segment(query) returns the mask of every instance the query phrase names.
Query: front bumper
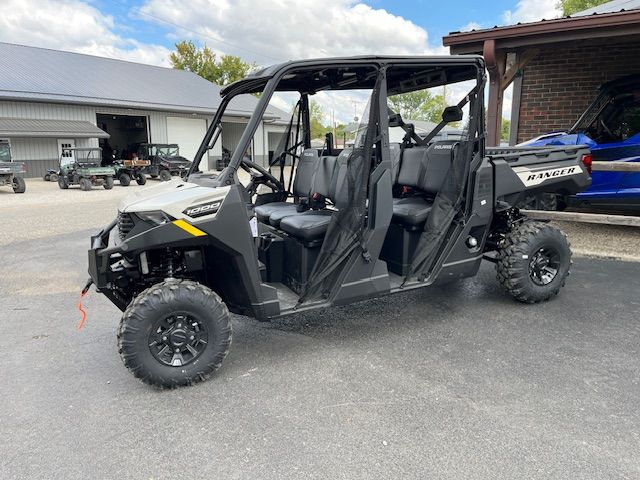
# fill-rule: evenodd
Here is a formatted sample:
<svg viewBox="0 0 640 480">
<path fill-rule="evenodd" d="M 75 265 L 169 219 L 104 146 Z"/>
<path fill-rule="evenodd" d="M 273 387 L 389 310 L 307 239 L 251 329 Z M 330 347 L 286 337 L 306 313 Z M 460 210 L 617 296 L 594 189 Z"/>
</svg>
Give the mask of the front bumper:
<svg viewBox="0 0 640 480">
<path fill-rule="evenodd" d="M 98 291 L 102 288 L 106 287 L 108 283 L 108 278 L 107 273 L 109 265 L 109 256 L 120 249 L 116 246 L 109 248 L 109 240 L 111 233 L 117 224 L 117 219 L 115 219 L 97 234 L 91 237 L 91 247 L 88 252 L 88 272 Z"/>
</svg>

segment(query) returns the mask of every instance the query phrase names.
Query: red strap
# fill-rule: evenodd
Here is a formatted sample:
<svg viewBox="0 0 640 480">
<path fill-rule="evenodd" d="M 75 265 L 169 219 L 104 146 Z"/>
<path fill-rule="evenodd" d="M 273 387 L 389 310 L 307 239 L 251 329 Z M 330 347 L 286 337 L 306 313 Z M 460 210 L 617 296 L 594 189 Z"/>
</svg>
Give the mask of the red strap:
<svg viewBox="0 0 640 480">
<path fill-rule="evenodd" d="M 82 299 L 86 296 L 89 290 L 89 286 L 87 286 L 81 291 L 77 307 L 81 314 L 81 319 L 78 325 L 77 324 L 77 329 L 78 331 L 82 330 L 85 324 L 87 316 L 87 314 L 83 307 L 82 303 Z"/>
</svg>

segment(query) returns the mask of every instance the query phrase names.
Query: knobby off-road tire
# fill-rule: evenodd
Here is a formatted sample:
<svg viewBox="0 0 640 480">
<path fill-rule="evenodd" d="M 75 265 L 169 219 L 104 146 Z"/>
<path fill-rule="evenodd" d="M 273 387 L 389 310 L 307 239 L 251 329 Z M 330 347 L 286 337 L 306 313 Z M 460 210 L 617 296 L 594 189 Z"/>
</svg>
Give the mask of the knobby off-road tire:
<svg viewBox="0 0 640 480">
<path fill-rule="evenodd" d="M 114 185 L 114 180 L 113 176 L 106 176 L 104 180 L 103 187 L 104 189 L 109 190 L 113 189 Z"/>
<path fill-rule="evenodd" d="M 205 380 L 220 367 L 230 348 L 232 333 L 229 310 L 217 294 L 199 283 L 187 280 L 168 280 L 151 287 L 139 294 L 130 304 L 123 315 L 118 332 L 119 352 L 126 367 L 138 378 L 148 384 L 162 388 L 171 388 L 190 385 Z"/>
<path fill-rule="evenodd" d="M 136 181 L 138 185 L 145 185 L 147 180 L 145 175 L 142 173 L 138 173 L 136 176 Z"/>
<path fill-rule="evenodd" d="M 79 181 L 80 189 L 83 191 L 88 191 L 92 190 L 92 185 L 91 181 L 87 178 L 81 178 Z"/>
<path fill-rule="evenodd" d="M 170 181 L 172 178 L 171 172 L 170 172 L 167 170 L 161 170 L 159 174 L 159 177 L 161 181 Z"/>
<path fill-rule="evenodd" d="M 14 176 L 13 181 L 13 185 L 12 185 L 14 193 L 25 193 L 26 189 L 26 185 L 25 181 L 22 177 L 16 176 Z"/>
<path fill-rule="evenodd" d="M 51 181 L 51 175 L 48 173 L 44 175 L 43 178 L 44 181 Z"/>
<path fill-rule="evenodd" d="M 53 182 L 57 182 L 59 178 L 58 174 L 54 173 L 51 173 L 49 177 L 49 181 Z"/>
<path fill-rule="evenodd" d="M 58 184 L 60 189 L 68 189 L 69 187 L 69 181 L 67 177 L 65 176 L 60 176 L 58 179 Z"/>
<path fill-rule="evenodd" d="M 129 186 L 131 182 L 131 176 L 125 173 L 122 173 L 119 177 L 119 182 L 121 186 Z"/>
<path fill-rule="evenodd" d="M 535 303 L 545 301 L 558 294 L 559 290 L 564 286 L 566 279 L 570 272 L 571 260 L 571 254 L 570 245 L 564 232 L 554 226 L 541 222 L 525 221 L 512 229 L 507 235 L 498 251 L 496 268 L 498 281 L 516 300 L 527 303 Z"/>
</svg>

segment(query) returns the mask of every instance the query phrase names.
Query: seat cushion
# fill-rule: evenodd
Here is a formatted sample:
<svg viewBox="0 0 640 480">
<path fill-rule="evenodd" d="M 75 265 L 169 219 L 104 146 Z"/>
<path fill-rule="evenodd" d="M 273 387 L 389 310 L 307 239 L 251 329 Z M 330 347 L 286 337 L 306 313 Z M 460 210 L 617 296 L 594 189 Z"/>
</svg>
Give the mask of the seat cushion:
<svg viewBox="0 0 640 480">
<path fill-rule="evenodd" d="M 260 222 L 268 224 L 270 215 L 274 212 L 279 209 L 285 208 L 290 208 L 290 206 L 293 206 L 295 211 L 295 204 L 288 202 L 273 202 L 260 205 L 255 207 L 254 211 L 257 217 Z"/>
<path fill-rule="evenodd" d="M 301 214 L 298 211 L 299 206 L 298 205 L 290 203 L 286 206 L 279 207 L 272 212 L 269 216 L 269 224 L 275 227 L 279 227 L 282 219 L 289 216 Z"/>
<path fill-rule="evenodd" d="M 295 215 L 284 217 L 280 223 L 280 228 L 294 237 L 304 241 L 310 241 L 322 239 L 326 233 L 333 211 L 327 210 L 321 210 L 319 211 L 309 211 Z"/>
<path fill-rule="evenodd" d="M 433 201 L 425 199 L 421 197 L 408 197 L 404 198 L 393 198 L 393 222 L 414 226 L 425 222 L 433 205 Z"/>
</svg>

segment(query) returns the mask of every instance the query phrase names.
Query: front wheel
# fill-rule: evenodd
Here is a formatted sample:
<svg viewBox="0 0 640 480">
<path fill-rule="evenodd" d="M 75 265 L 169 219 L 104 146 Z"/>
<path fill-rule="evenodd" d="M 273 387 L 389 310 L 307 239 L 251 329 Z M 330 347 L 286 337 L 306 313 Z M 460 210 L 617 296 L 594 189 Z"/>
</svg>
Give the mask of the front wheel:
<svg viewBox="0 0 640 480">
<path fill-rule="evenodd" d="M 92 183 L 90 179 L 86 178 L 80 178 L 79 181 L 80 189 L 83 191 L 91 191 L 92 189 Z"/>
<path fill-rule="evenodd" d="M 557 294 L 564 285 L 567 277 L 570 273 L 571 255 L 570 245 L 565 234 L 559 229 L 546 223 L 530 221 L 525 221 L 512 229 L 505 237 L 499 249 L 496 263 L 498 281 L 516 300 L 527 303 L 535 303 L 548 300 Z"/>
<path fill-rule="evenodd" d="M 119 352 L 126 367 L 138 378 L 148 384 L 163 388 L 172 388 L 189 385 L 205 380 L 219 368 L 227 354 L 231 343 L 232 331 L 228 309 L 217 294 L 208 288 L 194 281 L 170 279 L 146 289 L 133 300 L 123 314 L 118 333 Z"/>
<path fill-rule="evenodd" d="M 13 189 L 14 193 L 24 193 L 26 190 L 26 185 L 25 181 L 22 177 L 16 176 L 14 176 L 13 181 Z"/>
<path fill-rule="evenodd" d="M 136 176 L 136 181 L 138 185 L 145 185 L 146 183 L 146 176 L 142 173 L 138 173 Z"/>
<path fill-rule="evenodd" d="M 161 170 L 159 176 L 161 181 L 170 181 L 172 178 L 170 171 L 166 170 Z"/>
<path fill-rule="evenodd" d="M 129 186 L 130 182 L 131 184 L 131 179 L 130 175 L 126 173 L 122 173 L 119 177 L 119 182 L 121 186 Z"/>
<path fill-rule="evenodd" d="M 60 189 L 68 189 L 69 187 L 69 182 L 68 177 L 64 176 L 59 176 L 58 179 L 58 184 Z"/>
<path fill-rule="evenodd" d="M 114 180 L 113 176 L 106 176 L 104 180 L 103 187 L 103 188 L 107 190 L 111 190 L 113 188 L 114 184 Z"/>
</svg>

